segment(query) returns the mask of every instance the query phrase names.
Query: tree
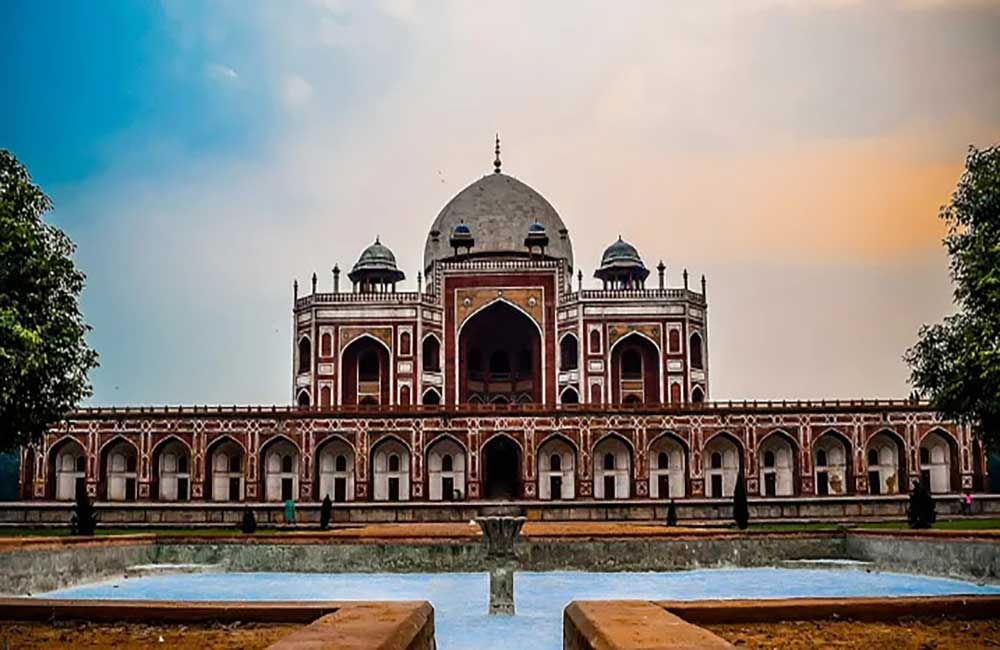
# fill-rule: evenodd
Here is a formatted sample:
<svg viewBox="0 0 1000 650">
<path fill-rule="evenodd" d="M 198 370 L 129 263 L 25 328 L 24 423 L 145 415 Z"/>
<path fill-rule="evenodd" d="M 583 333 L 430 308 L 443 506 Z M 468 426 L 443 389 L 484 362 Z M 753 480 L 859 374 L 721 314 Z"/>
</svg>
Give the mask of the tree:
<svg viewBox="0 0 1000 650">
<path fill-rule="evenodd" d="M 910 528 L 917 529 L 927 529 L 932 527 L 936 520 L 936 509 L 934 500 L 927 487 L 922 480 L 916 484 L 910 494 L 907 512 L 908 521 Z"/>
<path fill-rule="evenodd" d="M 675 503 L 673 500 L 670 500 L 667 511 L 666 522 L 668 526 L 672 527 L 677 525 L 678 519 L 677 511 Z"/>
<path fill-rule="evenodd" d="M 93 505 L 87 493 L 86 489 L 78 489 L 76 495 L 76 499 L 70 524 L 72 535 L 91 536 L 94 534 L 97 524 L 97 516 Z"/>
<path fill-rule="evenodd" d="M 244 511 L 241 522 L 241 531 L 245 534 L 251 534 L 255 533 L 257 526 L 256 518 L 252 510 L 247 506 Z"/>
<path fill-rule="evenodd" d="M 733 501 L 733 516 L 736 524 L 740 530 L 746 530 L 749 525 L 750 515 L 745 483 L 745 478 L 742 468 L 738 475 L 735 487 Z"/>
<path fill-rule="evenodd" d="M 83 319 L 77 302 L 86 278 L 71 261 L 75 246 L 61 230 L 43 221 L 42 216 L 51 209 L 51 201 L 32 181 L 27 171 L 10 152 L 0 149 L 0 453 L 35 440 L 66 416 L 80 400 L 92 394 L 86 374 L 97 365 L 97 354 L 87 346 L 85 338 L 90 329 Z"/>
<path fill-rule="evenodd" d="M 328 494 L 326 495 L 321 505 L 320 520 L 320 528 L 324 530 L 328 529 L 332 513 L 332 502 Z"/>
<path fill-rule="evenodd" d="M 945 318 L 943 323 L 921 327 L 917 343 L 903 356 L 911 369 L 910 380 L 919 395 L 929 399 L 932 407 L 948 419 L 971 425 L 974 433 L 992 447 L 1000 446 L 1000 146 L 981 150 L 971 147 L 966 160 L 966 168 L 948 204 L 941 209 L 939 217 L 947 223 L 948 233 L 944 242 L 949 255 L 954 299 L 959 312 Z"/>
</svg>

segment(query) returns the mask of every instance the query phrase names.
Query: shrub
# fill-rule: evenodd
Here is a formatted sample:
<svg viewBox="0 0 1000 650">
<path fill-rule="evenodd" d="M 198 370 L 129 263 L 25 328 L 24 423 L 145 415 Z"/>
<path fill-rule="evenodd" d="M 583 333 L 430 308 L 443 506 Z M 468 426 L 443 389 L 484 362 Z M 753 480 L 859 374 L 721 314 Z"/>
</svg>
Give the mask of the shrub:
<svg viewBox="0 0 1000 650">
<path fill-rule="evenodd" d="M 320 528 L 325 531 L 329 526 L 332 513 L 332 502 L 328 494 L 326 495 L 322 503 L 320 515 Z"/>
<path fill-rule="evenodd" d="M 922 481 L 915 484 L 914 488 L 910 494 L 907 512 L 908 521 L 910 528 L 917 529 L 927 529 L 932 527 L 936 520 L 936 509 L 934 500 L 929 491 Z"/>
<path fill-rule="evenodd" d="M 750 516 L 746 490 L 744 473 L 741 469 L 738 475 L 735 487 L 733 500 L 733 516 L 736 524 L 740 530 L 744 530 L 748 529 Z"/>
<path fill-rule="evenodd" d="M 256 518 L 252 510 L 248 507 L 246 507 L 241 522 L 241 529 L 244 534 L 251 534 L 255 533 L 257 526 Z"/>
<path fill-rule="evenodd" d="M 77 535 L 90 536 L 94 534 L 97 524 L 97 516 L 93 505 L 87 493 L 86 489 L 79 489 L 77 492 L 71 520 L 71 535 Z"/>
<path fill-rule="evenodd" d="M 668 526 L 676 526 L 678 519 L 677 513 L 676 506 L 673 500 L 670 500 L 668 507 L 666 521 Z"/>
</svg>

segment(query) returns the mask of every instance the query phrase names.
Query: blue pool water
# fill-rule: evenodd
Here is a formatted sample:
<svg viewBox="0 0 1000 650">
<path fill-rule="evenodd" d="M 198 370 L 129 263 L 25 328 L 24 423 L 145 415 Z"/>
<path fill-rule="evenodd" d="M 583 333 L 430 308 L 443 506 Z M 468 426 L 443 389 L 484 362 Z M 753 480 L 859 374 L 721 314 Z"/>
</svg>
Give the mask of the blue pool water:
<svg viewBox="0 0 1000 650">
<path fill-rule="evenodd" d="M 434 606 L 439 650 L 492 649 L 559 650 L 562 646 L 562 609 L 573 599 L 679 599 L 865 596 L 895 596 L 1000 593 L 1000 586 L 984 586 L 958 580 L 848 569 L 805 569 L 757 568 L 753 569 L 720 569 L 658 573 L 523 572 L 515 574 L 516 617 L 488 617 L 488 574 L 482 573 L 402 574 L 220 573 L 169 575 L 116 580 L 55 591 L 39 596 L 58 598 L 103 598 L 169 600 L 429 600 Z"/>
</svg>

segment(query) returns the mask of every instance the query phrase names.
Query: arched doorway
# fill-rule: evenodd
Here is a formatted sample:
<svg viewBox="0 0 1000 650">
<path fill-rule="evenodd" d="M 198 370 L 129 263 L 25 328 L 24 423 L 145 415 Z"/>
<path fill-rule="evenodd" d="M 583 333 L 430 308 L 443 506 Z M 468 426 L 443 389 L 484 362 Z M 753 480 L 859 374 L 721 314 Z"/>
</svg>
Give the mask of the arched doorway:
<svg viewBox="0 0 1000 650">
<path fill-rule="evenodd" d="M 633 332 L 613 344 L 611 355 L 612 403 L 625 404 L 646 404 L 659 402 L 660 357 L 658 348 L 645 336 Z"/>
<path fill-rule="evenodd" d="M 533 403 L 542 402 L 542 351 L 541 340 L 537 326 L 527 315 L 505 302 L 497 301 L 474 315 L 462 325 L 459 341 L 459 401 L 466 404 L 475 396 L 485 403 L 496 403 L 501 396 L 507 403 L 523 401 L 526 394 Z"/>
<path fill-rule="evenodd" d="M 906 461 L 902 439 L 896 433 L 889 430 L 883 430 L 874 435 L 868 442 L 866 455 L 868 476 L 869 493 L 874 495 L 885 494 L 905 493 L 908 487 L 906 480 L 907 474 Z"/>
<path fill-rule="evenodd" d="M 670 433 L 664 433 L 649 446 L 649 497 L 663 499 L 672 498 L 682 498 L 686 496 L 687 474 L 686 476 L 687 457 L 686 448 L 682 441 Z"/>
<path fill-rule="evenodd" d="M 428 496 L 431 501 L 457 501 L 463 499 L 466 491 L 465 481 L 466 469 L 466 458 L 464 448 L 454 439 L 447 437 L 443 437 L 436 440 L 428 447 L 426 464 L 428 477 Z"/>
<path fill-rule="evenodd" d="M 760 478 L 760 496 L 773 497 L 793 496 L 796 492 L 797 460 L 797 449 L 793 439 L 782 431 L 775 431 L 764 438 L 760 443 L 758 449 L 758 454 Z"/>
<path fill-rule="evenodd" d="M 328 496 L 335 502 L 353 501 L 355 489 L 355 477 L 354 473 L 355 457 L 353 449 L 342 439 L 338 437 L 330 437 L 322 443 L 317 454 L 318 461 L 315 463 L 317 472 L 316 483 L 318 487 L 317 499 L 322 499 Z"/>
<path fill-rule="evenodd" d="M 954 491 L 960 483 L 960 479 L 956 479 L 958 464 L 957 446 L 949 435 L 939 430 L 935 430 L 926 434 L 920 443 L 919 455 L 921 480 L 931 493 L 948 493 Z"/>
<path fill-rule="evenodd" d="M 57 500 L 73 500 L 81 490 L 85 490 L 86 468 L 86 454 L 84 448 L 77 440 L 70 438 L 64 438 L 49 451 L 49 465 L 47 495 Z M 28 475 L 25 480 L 33 480 L 33 476 Z"/>
<path fill-rule="evenodd" d="M 849 494 L 853 489 L 853 474 L 851 461 L 853 457 L 852 448 L 848 439 L 837 431 L 831 429 L 819 436 L 814 443 L 813 461 L 815 476 L 815 491 L 818 496 L 837 495 Z"/>
<path fill-rule="evenodd" d="M 575 475 L 576 459 L 575 450 L 568 440 L 561 437 L 551 437 L 539 449 L 537 454 L 538 464 L 538 494 L 540 499 L 549 500 L 572 499 L 575 495 Z"/>
<path fill-rule="evenodd" d="M 209 445 L 206 455 L 210 460 L 207 464 L 206 479 L 207 493 L 213 501 L 226 502 L 235 502 L 242 501 L 244 497 L 244 455 L 243 447 L 230 437 L 224 436 L 215 440 Z"/>
<path fill-rule="evenodd" d="M 383 343 L 369 336 L 365 335 L 354 340 L 344 349 L 341 366 L 342 372 L 342 390 L 343 404 L 385 405 L 390 403 L 390 366 L 389 351 Z"/>
<path fill-rule="evenodd" d="M 520 494 L 520 449 L 512 439 L 504 435 L 494 437 L 487 442 L 482 451 L 483 465 L 483 494 L 486 499 L 516 499 Z"/>
<path fill-rule="evenodd" d="M 743 454 L 742 447 L 738 440 L 726 433 L 720 433 L 711 438 L 705 445 L 702 458 L 705 468 L 705 488 L 706 496 L 713 498 L 726 498 L 733 497 L 740 470 L 743 465 Z"/>
</svg>

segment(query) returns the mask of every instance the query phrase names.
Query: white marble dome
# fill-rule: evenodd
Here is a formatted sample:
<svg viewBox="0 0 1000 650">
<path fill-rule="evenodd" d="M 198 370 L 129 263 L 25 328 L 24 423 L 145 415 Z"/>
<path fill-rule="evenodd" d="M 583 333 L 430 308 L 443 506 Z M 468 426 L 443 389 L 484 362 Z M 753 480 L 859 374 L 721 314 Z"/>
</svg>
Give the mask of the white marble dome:
<svg viewBox="0 0 1000 650">
<path fill-rule="evenodd" d="M 501 256 L 505 254 L 528 256 L 524 240 L 535 223 L 541 225 L 549 237 L 549 244 L 545 251 L 547 256 L 567 260 L 571 269 L 573 265 L 572 245 L 565 225 L 553 206 L 536 191 L 521 181 L 500 172 L 496 172 L 483 177 L 469 185 L 448 202 L 432 224 L 425 246 L 424 265 L 427 271 L 434 261 L 450 258 L 455 254 L 448 241 L 456 226 L 463 223 L 468 227 L 474 240 L 471 256 Z"/>
</svg>

